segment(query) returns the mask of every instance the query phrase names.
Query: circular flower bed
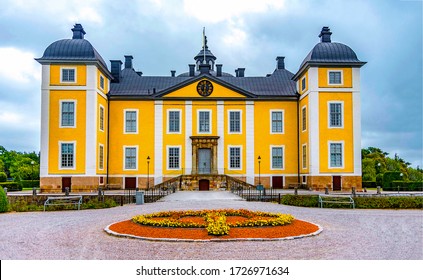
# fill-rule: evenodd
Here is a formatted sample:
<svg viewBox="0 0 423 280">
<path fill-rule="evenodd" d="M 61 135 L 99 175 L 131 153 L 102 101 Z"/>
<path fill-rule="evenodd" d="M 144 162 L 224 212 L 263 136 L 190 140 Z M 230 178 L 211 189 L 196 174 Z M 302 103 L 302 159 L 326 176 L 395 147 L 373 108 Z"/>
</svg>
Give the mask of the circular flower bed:
<svg viewBox="0 0 423 280">
<path fill-rule="evenodd" d="M 231 209 L 222 209 L 224 210 L 175 211 L 161 212 L 150 214 L 135 216 L 130 220 L 112 224 L 104 230 L 110 234 L 119 236 L 132 237 L 151 240 L 186 241 L 210 241 L 247 239 L 248 240 L 261 240 L 293 238 L 315 235 L 321 232 L 322 229 L 317 225 L 296 219 L 290 214 L 272 213 L 241 209 L 237 210 Z"/>
</svg>

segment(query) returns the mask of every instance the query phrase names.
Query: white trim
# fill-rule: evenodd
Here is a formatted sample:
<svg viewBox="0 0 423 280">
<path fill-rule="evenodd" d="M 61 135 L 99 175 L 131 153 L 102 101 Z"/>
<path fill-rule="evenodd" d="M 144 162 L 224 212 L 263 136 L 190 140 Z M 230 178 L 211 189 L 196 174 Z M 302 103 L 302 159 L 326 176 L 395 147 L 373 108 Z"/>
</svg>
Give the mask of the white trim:
<svg viewBox="0 0 423 280">
<path fill-rule="evenodd" d="M 301 183 L 303 184 L 307 184 L 307 179 L 308 175 L 302 174 L 301 175 Z"/>
<path fill-rule="evenodd" d="M 59 128 L 76 128 L 77 118 L 77 100 L 75 99 L 59 99 Z M 74 104 L 74 124 L 71 126 L 63 126 L 62 123 L 62 111 L 63 103 L 66 102 L 73 102 Z"/>
<path fill-rule="evenodd" d="M 212 122 L 212 110 L 210 109 L 197 109 L 197 134 L 212 134 L 213 129 Z M 200 112 L 209 112 L 209 132 L 200 132 Z"/>
<path fill-rule="evenodd" d="M 328 122 L 328 129 L 343 129 L 344 127 L 344 101 L 340 100 L 331 100 L 327 102 L 327 106 L 328 114 L 327 112 Z M 341 104 L 341 126 L 331 126 L 331 121 L 330 116 L 331 118 L 330 105 L 332 104 Z"/>
<path fill-rule="evenodd" d="M 163 142 L 163 100 L 156 100 L 154 104 L 155 104 L 154 123 L 154 144 L 155 142 L 154 149 L 154 184 L 160 184 L 163 180 Z"/>
<path fill-rule="evenodd" d="M 127 171 L 137 171 L 138 169 L 138 145 L 124 145 L 123 148 L 123 162 L 122 170 Z M 135 157 L 135 168 L 126 168 L 126 148 L 135 148 L 136 150 Z"/>
<path fill-rule="evenodd" d="M 98 118 L 99 124 L 99 130 L 103 132 L 104 132 L 105 122 L 105 109 L 103 105 L 101 103 L 99 106 L 99 115 L 98 113 L 99 120 Z M 103 130 L 101 127 L 101 107 L 104 110 L 102 110 L 103 112 Z"/>
<path fill-rule="evenodd" d="M 301 163 L 302 169 L 307 169 L 308 163 L 307 165 L 308 161 L 308 156 L 307 143 L 303 144 L 302 143 L 301 154 Z M 306 155 L 305 153 L 306 160 L 305 158 L 306 165 L 304 165 L 304 146 L 306 149 Z"/>
<path fill-rule="evenodd" d="M 61 66 L 60 69 L 60 83 L 65 84 L 76 84 L 77 82 L 77 67 L 67 66 Z M 63 70 L 74 70 L 74 81 L 63 81 Z"/>
<path fill-rule="evenodd" d="M 105 155 L 104 151 L 104 144 L 100 144 L 99 142 L 98 149 L 98 169 L 100 170 L 104 170 L 104 161 L 105 163 L 104 158 L 105 158 L 104 155 Z M 102 164 L 103 166 L 101 169 L 100 154 L 100 149 L 101 151 L 100 147 L 102 147 L 103 149 L 103 160 Z"/>
<path fill-rule="evenodd" d="M 227 169 L 230 170 L 242 170 L 243 168 L 243 149 L 242 145 L 228 145 L 227 148 L 228 165 Z M 233 148 L 240 148 L 240 167 L 238 168 L 231 168 L 230 165 L 230 149 Z"/>
<path fill-rule="evenodd" d="M 217 101 L 217 135 L 219 136 L 217 150 L 217 165 L 218 173 L 224 173 L 224 162 L 225 158 L 224 153 L 224 145 L 225 141 L 224 136 L 225 135 L 224 130 L 224 101 Z"/>
<path fill-rule="evenodd" d="M 270 145 L 270 170 L 285 170 L 285 145 Z M 273 165 L 273 148 L 282 148 L 282 168 L 274 168 Z"/>
<path fill-rule="evenodd" d="M 192 101 L 185 101 L 185 173 L 190 170 L 192 170 L 192 146 L 191 139 L 189 138 L 192 134 Z"/>
<path fill-rule="evenodd" d="M 330 86 L 343 86 L 344 84 L 344 74 L 342 69 L 334 69 L 332 70 L 328 70 L 327 73 L 327 84 Z M 337 84 L 339 83 L 330 83 L 330 73 L 338 73 L 338 71 L 341 75 L 341 83 Z"/>
<path fill-rule="evenodd" d="M 77 143 L 74 139 L 73 141 L 58 141 L 59 148 L 58 159 L 59 157 L 58 166 L 58 170 L 76 170 L 77 161 L 76 160 L 76 153 Z M 62 164 L 61 158 L 62 160 L 62 144 L 73 144 L 74 148 L 73 149 L 73 167 L 62 167 L 61 162 Z"/>
<path fill-rule="evenodd" d="M 96 66 L 92 65 L 88 65 L 87 68 L 86 78 L 87 84 L 89 88 L 86 92 L 86 134 L 85 167 L 85 172 L 87 176 L 95 176 L 97 173 L 97 130 L 98 126 L 97 122 L 98 110 L 97 99 L 98 95 L 96 94 L 97 82 L 97 70 Z"/>
<path fill-rule="evenodd" d="M 309 131 L 309 137 L 308 141 L 309 145 L 309 173 L 314 176 L 318 175 L 320 171 L 320 151 L 319 146 L 320 144 L 319 124 L 319 92 L 311 92 L 309 96 L 309 108 L 308 113 L 309 127 L 308 125 Z"/>
<path fill-rule="evenodd" d="M 182 156 L 181 158 L 182 152 L 182 146 L 180 145 L 166 145 L 166 170 L 181 170 L 182 168 Z M 169 156 L 169 149 L 172 148 L 178 148 L 179 150 L 178 156 L 179 160 L 179 168 L 170 168 L 169 163 L 170 163 Z"/>
<path fill-rule="evenodd" d="M 227 129 L 228 127 L 227 133 L 230 134 L 242 134 L 242 124 L 243 126 L 242 117 L 242 110 L 240 109 L 231 109 L 227 110 Z M 238 112 L 240 113 L 239 117 L 240 125 L 240 131 L 236 132 L 231 132 L 230 129 L 230 113 L 232 112 Z"/>
<path fill-rule="evenodd" d="M 270 112 L 270 134 L 284 134 L 284 127 L 285 117 L 284 110 L 282 109 L 272 109 L 268 112 Z M 273 124 L 272 117 L 272 113 L 274 112 L 281 112 L 282 114 L 282 132 L 273 132 L 272 129 L 272 122 Z"/>
<path fill-rule="evenodd" d="M 345 167 L 345 144 L 343 140 L 341 141 L 328 141 L 328 169 L 344 169 Z M 342 162 L 342 166 L 338 166 L 334 167 L 331 166 L 331 152 L 330 148 L 331 144 L 341 144 L 342 146 L 342 153 L 341 158 Z"/>
<path fill-rule="evenodd" d="M 246 177 L 246 182 L 254 185 L 255 181 L 254 177 L 255 169 L 255 140 L 254 125 L 255 121 L 254 114 L 255 116 L 254 109 L 254 101 L 246 101 L 246 122 L 245 120 L 246 126 L 246 147 L 248 147 L 246 150 L 246 173 L 247 179 Z"/>
<path fill-rule="evenodd" d="M 50 83 L 50 65 L 42 65 L 42 73 L 41 96 L 41 127 L 40 132 L 41 130 L 40 137 L 40 177 L 44 177 L 48 175 L 49 163 L 49 140 L 50 108 L 50 91 L 47 89 Z"/>
<path fill-rule="evenodd" d="M 360 86 L 360 68 L 352 68 L 353 70 L 352 75 L 353 73 L 353 90 L 357 91 L 352 92 L 353 100 L 353 108 L 352 112 L 353 116 L 353 140 L 354 162 L 354 173 L 358 174 L 362 174 L 361 148 L 361 111 Z"/>
<path fill-rule="evenodd" d="M 98 183 L 99 185 L 104 186 L 105 185 L 105 181 L 104 176 L 105 178 L 104 174 L 100 174 L 99 176 L 98 174 L 98 180 L 99 178 Z M 103 178 L 103 182 L 101 184 L 100 179 Z"/>
<path fill-rule="evenodd" d="M 307 105 L 303 105 L 305 106 L 302 106 L 301 111 L 301 121 L 300 119 L 301 125 L 301 132 L 305 132 L 307 131 L 308 123 L 308 114 Z M 305 116 L 306 114 L 305 119 L 306 123 L 305 124 L 305 128 L 304 130 L 303 117 L 303 111 L 305 108 Z"/>
<path fill-rule="evenodd" d="M 124 122 L 124 129 L 123 134 L 138 134 L 139 118 L 139 109 L 135 109 L 129 108 L 128 109 L 124 109 L 124 118 L 123 116 Z M 127 132 L 126 129 L 126 112 L 136 112 L 136 122 L 135 129 L 137 129 L 133 132 Z"/>
<path fill-rule="evenodd" d="M 166 133 L 169 134 L 181 134 L 182 132 L 182 110 L 180 109 L 167 109 L 166 112 L 167 112 L 166 129 Z M 170 112 L 178 112 L 179 116 L 179 125 L 178 132 L 171 132 L 169 131 L 170 125 L 170 120 L 169 116 Z"/>
</svg>

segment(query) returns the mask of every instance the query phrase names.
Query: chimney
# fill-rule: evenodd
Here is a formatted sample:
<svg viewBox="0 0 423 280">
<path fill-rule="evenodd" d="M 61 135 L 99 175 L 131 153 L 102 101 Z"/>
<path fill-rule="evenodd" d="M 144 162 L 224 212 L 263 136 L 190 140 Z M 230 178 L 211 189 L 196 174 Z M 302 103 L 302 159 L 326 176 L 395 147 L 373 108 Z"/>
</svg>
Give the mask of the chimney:
<svg viewBox="0 0 423 280">
<path fill-rule="evenodd" d="M 332 31 L 331 33 L 329 27 L 323 27 L 320 34 L 319 35 L 320 39 L 321 37 L 321 42 L 330 43 L 331 41 L 331 37 Z"/>
<path fill-rule="evenodd" d="M 125 69 L 133 69 L 133 66 L 132 62 L 133 56 L 131 55 L 127 55 L 123 56 L 125 57 Z"/>
<path fill-rule="evenodd" d="M 209 74 L 210 72 L 210 68 L 212 67 L 208 64 L 200 64 L 199 68 L 200 72 L 200 74 Z"/>
<path fill-rule="evenodd" d="M 81 24 L 76 24 L 75 23 L 74 28 L 71 29 L 73 33 L 73 35 L 72 39 L 84 39 L 84 36 L 86 33 L 83 28 Z"/>
<path fill-rule="evenodd" d="M 237 69 L 235 69 L 236 77 L 239 77 L 239 70 Z"/>
<path fill-rule="evenodd" d="M 217 70 L 216 75 L 217 77 L 221 77 L 222 75 L 222 64 L 216 64 L 216 72 Z"/>
<path fill-rule="evenodd" d="M 171 77 L 175 77 L 176 71 L 175 70 L 171 70 Z"/>
<path fill-rule="evenodd" d="M 236 77 L 244 77 L 245 69 L 246 68 L 239 68 L 235 70 L 236 74 Z"/>
<path fill-rule="evenodd" d="M 191 76 L 191 77 L 195 75 L 195 65 L 193 64 L 189 64 L 189 76 Z"/>
<path fill-rule="evenodd" d="M 285 69 L 285 66 L 284 61 L 285 57 L 281 56 L 277 56 L 279 57 L 276 57 L 277 65 L 276 69 L 280 70 L 281 69 Z"/>
<path fill-rule="evenodd" d="M 110 60 L 111 64 L 111 73 L 113 77 L 113 83 L 118 83 L 120 82 L 121 74 L 121 69 L 122 61 L 120 60 Z"/>
</svg>

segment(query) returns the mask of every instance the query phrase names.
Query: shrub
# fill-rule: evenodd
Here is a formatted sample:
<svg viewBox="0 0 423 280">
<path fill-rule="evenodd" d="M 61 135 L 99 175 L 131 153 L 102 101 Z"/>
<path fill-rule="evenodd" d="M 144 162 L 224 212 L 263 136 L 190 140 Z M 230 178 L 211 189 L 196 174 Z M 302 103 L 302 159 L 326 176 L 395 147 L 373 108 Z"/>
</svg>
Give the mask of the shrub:
<svg viewBox="0 0 423 280">
<path fill-rule="evenodd" d="M 382 183 L 383 190 L 388 191 L 386 190 L 391 190 L 391 183 L 394 181 L 398 181 L 402 180 L 401 176 L 401 172 L 394 171 L 384 172 Z"/>
<path fill-rule="evenodd" d="M 0 186 L 4 188 L 7 188 L 8 193 L 10 191 L 21 191 L 22 189 L 22 187 L 16 182 L 2 182 L 4 183 L 0 183 Z"/>
<path fill-rule="evenodd" d="M 281 204 L 296 206 L 305 207 L 318 207 L 318 196 L 310 195 L 283 195 L 281 198 Z"/>
<path fill-rule="evenodd" d="M 40 182 L 39 180 L 22 180 L 18 183 L 21 188 L 22 189 L 26 188 L 30 188 L 32 189 L 34 187 L 39 188 Z"/>
<path fill-rule="evenodd" d="M 0 213 L 7 212 L 8 210 L 8 200 L 3 188 L 1 186 L 0 189 Z"/>
<path fill-rule="evenodd" d="M 0 172 L 0 182 L 6 182 L 7 180 L 7 176 L 5 172 Z"/>
<path fill-rule="evenodd" d="M 390 190 L 395 191 L 423 191 L 423 182 L 412 182 L 398 181 L 395 181 L 391 182 Z"/>
<path fill-rule="evenodd" d="M 376 188 L 377 186 L 376 182 L 374 181 L 362 181 L 362 187 L 365 188 Z"/>
</svg>

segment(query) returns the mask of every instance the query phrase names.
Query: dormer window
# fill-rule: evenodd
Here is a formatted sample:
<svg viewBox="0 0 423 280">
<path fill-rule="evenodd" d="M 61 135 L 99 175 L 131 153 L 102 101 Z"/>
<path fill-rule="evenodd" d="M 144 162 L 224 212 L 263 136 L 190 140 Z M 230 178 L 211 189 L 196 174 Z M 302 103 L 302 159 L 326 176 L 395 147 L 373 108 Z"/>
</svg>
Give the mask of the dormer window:
<svg viewBox="0 0 423 280">
<path fill-rule="evenodd" d="M 76 82 L 76 69 L 74 68 L 62 68 L 61 71 L 61 82 L 68 83 L 72 83 Z"/>
</svg>

